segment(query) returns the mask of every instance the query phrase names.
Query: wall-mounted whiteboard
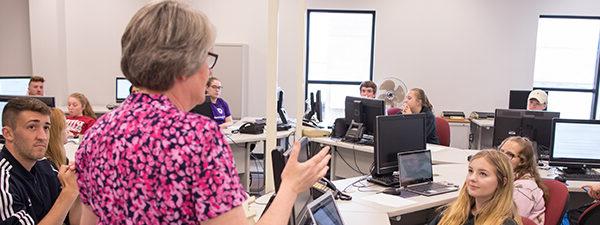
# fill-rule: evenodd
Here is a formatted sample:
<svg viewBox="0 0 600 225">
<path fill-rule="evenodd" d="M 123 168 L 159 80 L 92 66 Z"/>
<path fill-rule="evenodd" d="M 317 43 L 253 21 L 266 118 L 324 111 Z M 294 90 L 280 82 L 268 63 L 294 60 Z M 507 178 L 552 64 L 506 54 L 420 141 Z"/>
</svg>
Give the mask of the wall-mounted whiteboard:
<svg viewBox="0 0 600 225">
<path fill-rule="evenodd" d="M 216 44 L 212 51 L 213 52 L 219 55 L 217 62 L 213 70 L 213 76 L 215 76 L 221 80 L 223 88 L 222 93 L 222 97 L 228 104 L 234 119 L 238 119 L 247 115 L 247 104 L 248 100 L 247 96 L 248 82 L 248 46 L 244 44 Z"/>
</svg>

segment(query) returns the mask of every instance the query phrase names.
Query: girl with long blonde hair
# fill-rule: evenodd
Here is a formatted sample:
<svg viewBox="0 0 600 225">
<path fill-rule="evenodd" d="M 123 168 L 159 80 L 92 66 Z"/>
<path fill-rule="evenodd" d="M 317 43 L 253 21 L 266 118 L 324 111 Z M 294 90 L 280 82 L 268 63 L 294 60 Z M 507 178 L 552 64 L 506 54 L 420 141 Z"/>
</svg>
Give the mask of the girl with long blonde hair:
<svg viewBox="0 0 600 225">
<path fill-rule="evenodd" d="M 513 198 L 518 209 L 520 215 L 528 218 L 539 225 L 543 225 L 545 218 L 545 201 L 548 195 L 547 189 L 542 180 L 538 171 L 537 160 L 536 154 L 534 150 L 532 142 L 527 137 L 513 136 L 505 139 L 499 147 L 499 150 L 508 156 L 513 169 L 515 178 Z"/>
<path fill-rule="evenodd" d="M 46 157 L 50 160 L 57 170 L 62 165 L 67 165 L 67 160 L 64 146 L 65 142 L 66 144 L 68 132 L 67 134 L 65 115 L 61 110 L 57 108 L 53 108 L 51 111 L 50 120 L 51 124 L 50 129 L 50 135 L 47 149 L 46 153 Z"/>
<path fill-rule="evenodd" d="M 513 201 L 513 184 L 514 176 L 507 156 L 502 153 L 494 150 L 485 150 L 479 152 L 472 157 L 469 163 L 468 174 L 456 200 L 448 205 L 444 210 L 431 221 L 430 225 L 468 225 L 472 224 L 483 225 L 523 225 Z"/>
</svg>

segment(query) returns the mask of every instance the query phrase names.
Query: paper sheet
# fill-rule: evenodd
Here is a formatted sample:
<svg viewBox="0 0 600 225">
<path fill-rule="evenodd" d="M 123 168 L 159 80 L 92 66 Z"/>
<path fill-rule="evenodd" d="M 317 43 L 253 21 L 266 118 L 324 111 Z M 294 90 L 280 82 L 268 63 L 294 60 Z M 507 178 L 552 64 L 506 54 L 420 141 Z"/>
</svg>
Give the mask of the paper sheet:
<svg viewBox="0 0 600 225">
<path fill-rule="evenodd" d="M 362 197 L 362 199 L 368 201 L 387 206 L 392 207 L 401 207 L 409 205 L 416 203 L 415 201 L 409 200 L 408 199 L 393 195 L 390 195 L 382 193 L 378 193 L 378 194 Z"/>
</svg>

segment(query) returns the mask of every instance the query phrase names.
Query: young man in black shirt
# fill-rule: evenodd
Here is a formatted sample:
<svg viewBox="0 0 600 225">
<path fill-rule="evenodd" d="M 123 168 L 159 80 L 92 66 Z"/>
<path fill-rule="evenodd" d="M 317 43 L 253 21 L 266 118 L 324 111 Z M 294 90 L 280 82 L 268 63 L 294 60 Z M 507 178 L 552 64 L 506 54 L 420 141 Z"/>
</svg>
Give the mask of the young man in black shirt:
<svg viewBox="0 0 600 225">
<path fill-rule="evenodd" d="M 32 98 L 16 98 L 7 103 L 2 113 L 2 130 L 6 143 L 0 152 L 0 224 L 60 224 L 64 222 L 78 224 L 80 218 L 78 197 L 79 193 L 74 166 L 63 166 L 56 171 L 45 157 L 49 137 L 50 119 L 50 110 L 42 101 Z M 71 208 L 75 209 L 69 214 L 69 221 L 65 220 Z"/>
</svg>

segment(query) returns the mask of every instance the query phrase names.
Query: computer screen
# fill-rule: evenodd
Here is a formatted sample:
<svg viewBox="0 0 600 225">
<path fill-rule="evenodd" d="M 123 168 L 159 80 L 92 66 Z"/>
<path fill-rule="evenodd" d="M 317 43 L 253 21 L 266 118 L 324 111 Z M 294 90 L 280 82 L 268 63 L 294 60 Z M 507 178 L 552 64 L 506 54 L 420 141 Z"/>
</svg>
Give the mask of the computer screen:
<svg viewBox="0 0 600 225">
<path fill-rule="evenodd" d="M 353 121 L 358 122 L 363 124 L 364 128 L 364 134 L 374 135 L 376 117 L 381 115 L 385 115 L 385 105 L 384 101 L 379 99 L 363 98 L 359 97 L 347 96 L 345 100 L 345 119 L 347 124 L 349 124 Z"/>
<path fill-rule="evenodd" d="M 24 76 L 11 76 L 7 77 L 0 77 L 0 95 L 23 95 L 23 96 L 28 94 L 28 85 L 31 78 L 32 77 Z"/>
<path fill-rule="evenodd" d="M 550 146 L 552 119 L 555 118 L 559 118 L 560 114 L 559 112 L 538 111 L 533 111 L 514 109 L 496 109 L 495 114 L 493 136 L 493 146 L 499 146 L 505 138 L 512 136 L 520 136 L 527 137 L 536 143 L 538 148 L 538 154 L 549 154 L 548 150 Z M 541 155 L 541 157 L 545 157 L 548 155 Z"/>
<path fill-rule="evenodd" d="M 307 205 L 308 210 L 309 209 L 311 217 L 313 221 L 313 224 L 320 225 L 344 225 L 343 221 L 340 214 L 335 202 L 334 198 L 332 194 L 328 192 Z"/>
<path fill-rule="evenodd" d="M 377 130 L 374 136 L 375 141 L 374 150 L 374 156 L 375 168 L 372 175 L 383 175 L 390 174 L 398 170 L 397 154 L 402 152 L 426 149 L 425 118 L 425 114 L 410 114 L 406 115 L 377 116 L 376 123 Z"/>
<path fill-rule="evenodd" d="M 116 80 L 116 102 L 118 102 L 119 103 L 124 101 L 129 95 L 129 90 L 132 85 L 130 81 L 123 77 L 117 77 Z"/>
<path fill-rule="evenodd" d="M 528 99 L 529 93 L 533 90 L 510 90 L 509 99 L 509 109 L 527 109 Z"/>
<path fill-rule="evenodd" d="M 600 145 L 600 120 L 583 120 L 561 119 L 555 119 L 553 122 L 549 166 L 559 166 L 570 167 L 575 169 L 592 168 L 600 168 L 600 153 L 599 149 Z"/>
<path fill-rule="evenodd" d="M 399 173 L 401 186 L 405 186 L 415 184 L 433 181 L 432 161 L 431 154 L 431 150 L 415 150 L 417 151 L 402 152 L 398 153 L 398 157 Z"/>
<path fill-rule="evenodd" d="M 311 92 L 309 95 L 309 99 L 307 99 L 308 103 L 306 112 L 304 116 L 304 120 L 309 121 L 313 121 L 311 120 L 316 119 L 315 123 L 316 122 L 323 122 L 323 106 L 321 96 L 321 90 L 317 90 L 316 93 Z"/>
</svg>

